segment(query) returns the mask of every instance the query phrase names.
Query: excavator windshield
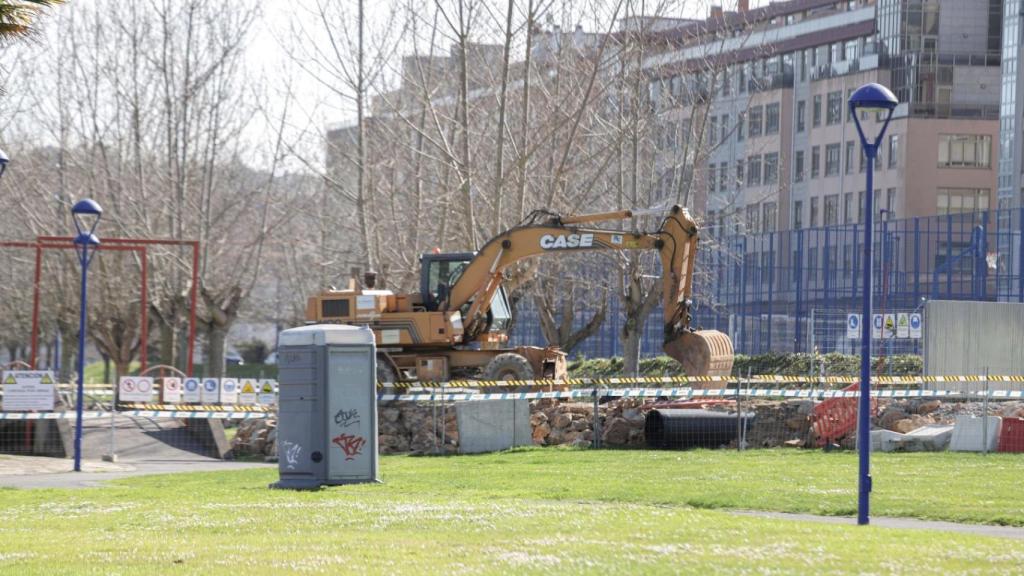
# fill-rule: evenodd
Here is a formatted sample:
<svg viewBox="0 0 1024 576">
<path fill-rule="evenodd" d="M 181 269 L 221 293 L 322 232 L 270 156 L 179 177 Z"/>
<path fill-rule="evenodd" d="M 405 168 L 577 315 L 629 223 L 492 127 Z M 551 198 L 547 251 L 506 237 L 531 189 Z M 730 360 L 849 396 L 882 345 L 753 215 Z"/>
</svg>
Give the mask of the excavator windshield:
<svg viewBox="0 0 1024 576">
<path fill-rule="evenodd" d="M 472 251 L 461 253 L 449 253 L 425 254 L 421 256 L 421 291 L 424 302 L 428 310 L 436 310 L 447 300 L 450 289 L 460 278 L 465 268 L 475 255 Z M 510 308 L 505 291 L 502 287 L 492 297 L 489 313 L 492 319 L 490 331 L 505 331 L 510 321 Z"/>
</svg>

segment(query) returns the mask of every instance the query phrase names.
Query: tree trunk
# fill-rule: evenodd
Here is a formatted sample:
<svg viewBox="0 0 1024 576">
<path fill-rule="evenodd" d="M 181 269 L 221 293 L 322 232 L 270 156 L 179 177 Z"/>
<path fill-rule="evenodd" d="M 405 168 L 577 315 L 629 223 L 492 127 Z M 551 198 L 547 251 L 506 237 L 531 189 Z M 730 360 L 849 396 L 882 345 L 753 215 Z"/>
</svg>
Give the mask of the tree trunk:
<svg viewBox="0 0 1024 576">
<path fill-rule="evenodd" d="M 639 323 L 637 318 L 633 318 L 627 317 L 623 325 L 621 332 L 623 347 L 623 361 L 625 374 L 632 376 L 639 376 L 640 350 L 640 342 L 643 326 Z"/>
<path fill-rule="evenodd" d="M 225 360 L 226 341 L 228 332 L 228 327 L 214 323 L 208 327 L 207 331 L 205 376 L 213 378 L 220 378 L 224 376 L 226 371 Z"/>
<path fill-rule="evenodd" d="M 160 362 L 166 365 L 175 366 L 175 359 L 177 332 L 172 325 L 162 322 L 159 327 L 160 349 Z"/>
</svg>

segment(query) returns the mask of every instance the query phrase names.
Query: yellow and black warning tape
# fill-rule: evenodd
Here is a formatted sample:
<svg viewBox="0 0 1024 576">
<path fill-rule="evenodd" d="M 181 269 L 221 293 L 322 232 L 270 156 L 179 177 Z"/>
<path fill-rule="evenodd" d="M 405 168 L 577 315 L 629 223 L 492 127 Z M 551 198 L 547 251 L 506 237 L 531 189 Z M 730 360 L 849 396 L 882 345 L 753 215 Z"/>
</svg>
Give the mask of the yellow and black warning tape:
<svg viewBox="0 0 1024 576">
<path fill-rule="evenodd" d="M 755 384 L 765 383 L 846 384 L 858 383 L 861 378 L 852 376 L 827 376 L 823 377 L 770 375 L 755 375 L 748 378 L 729 376 L 697 376 L 600 377 L 584 378 L 511 380 L 452 380 L 445 382 L 416 381 L 388 383 L 378 383 L 378 388 L 436 388 L 537 387 L 569 386 L 574 387 L 652 384 L 685 384 L 730 383 Z M 880 375 L 872 377 L 872 382 L 878 384 L 903 385 L 918 385 L 928 383 L 967 383 L 987 381 L 993 383 L 1024 383 L 1024 375 L 991 375 L 987 377 L 981 375 L 961 376 L 891 376 Z"/>
<path fill-rule="evenodd" d="M 250 412 L 267 412 L 274 411 L 276 408 L 265 405 L 234 405 L 216 404 L 212 405 L 180 404 L 161 404 L 139 403 L 119 403 L 118 408 L 120 410 L 174 411 L 188 411 L 209 412 L 213 411 Z"/>
</svg>

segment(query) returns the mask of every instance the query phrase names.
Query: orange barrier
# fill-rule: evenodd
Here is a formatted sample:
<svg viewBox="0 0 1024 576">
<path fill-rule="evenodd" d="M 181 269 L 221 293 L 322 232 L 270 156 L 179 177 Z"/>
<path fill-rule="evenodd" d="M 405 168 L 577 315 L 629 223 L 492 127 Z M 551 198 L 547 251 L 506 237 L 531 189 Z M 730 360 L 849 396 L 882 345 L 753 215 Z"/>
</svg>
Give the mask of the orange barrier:
<svg viewBox="0 0 1024 576">
<path fill-rule="evenodd" d="M 812 411 L 812 426 L 816 436 L 816 442 L 819 447 L 834 442 L 856 429 L 857 425 L 858 398 L 832 398 L 823 401 L 815 406 Z M 871 415 L 877 415 L 878 403 L 877 398 L 871 398 Z M 859 383 L 855 383 L 843 389 L 843 391 L 859 391 Z"/>
</svg>

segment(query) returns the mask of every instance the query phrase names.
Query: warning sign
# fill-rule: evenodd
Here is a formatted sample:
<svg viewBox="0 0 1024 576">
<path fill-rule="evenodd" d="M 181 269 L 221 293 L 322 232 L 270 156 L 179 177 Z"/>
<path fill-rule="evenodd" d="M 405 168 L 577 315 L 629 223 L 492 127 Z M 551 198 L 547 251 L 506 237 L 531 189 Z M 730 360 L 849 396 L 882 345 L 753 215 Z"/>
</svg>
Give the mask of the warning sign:
<svg viewBox="0 0 1024 576">
<path fill-rule="evenodd" d="M 910 328 L 910 337 L 914 339 L 920 339 L 922 336 L 922 317 L 920 313 L 911 313 L 909 318 Z"/>
<path fill-rule="evenodd" d="M 860 337 L 861 323 L 861 316 L 858 314 L 847 314 L 846 333 L 847 339 L 856 339 Z"/>
<path fill-rule="evenodd" d="M 883 333 L 882 338 L 885 339 L 889 339 L 894 338 L 896 327 L 896 319 L 895 314 L 888 313 L 884 315 Z"/>
<path fill-rule="evenodd" d="M 909 338 L 910 334 L 910 330 L 909 313 L 902 312 L 897 314 L 896 338 Z"/>
<path fill-rule="evenodd" d="M 216 378 L 206 378 L 202 380 L 201 395 L 201 402 L 204 404 L 214 404 L 220 402 L 220 380 Z"/>
<path fill-rule="evenodd" d="M 186 403 L 201 403 L 201 394 L 200 390 L 201 386 L 201 381 L 197 378 L 186 378 L 183 383 L 183 401 Z"/>
<path fill-rule="evenodd" d="M 220 381 L 220 397 L 219 402 L 222 404 L 237 404 L 239 388 L 238 381 L 232 378 L 222 378 Z"/>
<path fill-rule="evenodd" d="M 164 403 L 181 403 L 183 392 L 181 379 L 177 377 L 164 377 L 162 380 L 162 398 Z"/>
<path fill-rule="evenodd" d="M 872 338 L 876 339 L 880 339 L 882 337 L 883 321 L 883 314 L 872 314 Z"/>
<path fill-rule="evenodd" d="M 271 405 L 276 404 L 276 394 L 277 384 L 276 380 L 268 379 L 260 380 L 260 390 L 258 398 L 258 403 L 262 405 Z"/>
<path fill-rule="evenodd" d="M 4 411 L 50 411 L 54 410 L 55 380 L 51 371 L 5 371 L 2 380 L 3 397 L 2 407 Z"/>
<path fill-rule="evenodd" d="M 256 380 L 252 379 L 242 379 L 240 383 L 240 390 L 237 404 L 246 405 L 256 404 L 257 400 L 257 394 L 258 384 Z"/>
<path fill-rule="evenodd" d="M 118 394 L 118 400 L 126 402 L 152 402 L 154 389 L 153 378 L 149 377 L 124 376 L 119 379 Z"/>
</svg>

